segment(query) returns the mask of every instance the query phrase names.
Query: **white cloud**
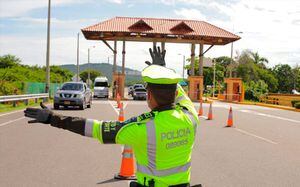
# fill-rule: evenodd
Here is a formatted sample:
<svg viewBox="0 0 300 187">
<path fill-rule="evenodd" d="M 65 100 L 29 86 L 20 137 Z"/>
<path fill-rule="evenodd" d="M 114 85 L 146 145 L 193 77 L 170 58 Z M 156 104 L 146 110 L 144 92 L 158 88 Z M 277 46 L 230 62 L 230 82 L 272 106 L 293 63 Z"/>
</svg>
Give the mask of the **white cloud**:
<svg viewBox="0 0 300 187">
<path fill-rule="evenodd" d="M 121 4 L 124 3 L 124 0 L 105 0 L 111 3 Z"/>
<path fill-rule="evenodd" d="M 195 19 L 204 21 L 206 20 L 206 16 L 202 14 L 199 10 L 195 9 L 191 8 L 193 9 L 182 8 L 178 10 L 174 10 L 174 13 L 178 16 L 182 17 L 186 19 Z"/>
<path fill-rule="evenodd" d="M 1 0 L 0 3 L 0 17 L 14 17 L 23 15 L 32 10 L 40 8 L 48 7 L 48 1 L 46 0 L 11 0 L 7 1 L 5 0 Z M 51 6 L 56 6 L 69 4 L 78 3 L 83 3 L 92 1 L 90 0 L 52 0 L 51 3 L 52 3 Z"/>
<path fill-rule="evenodd" d="M 94 24 L 99 22 L 103 20 L 93 19 L 80 19 L 66 20 L 54 18 L 51 18 L 51 28 L 55 28 L 55 32 L 59 32 L 59 31 L 64 29 L 73 30 L 76 32 L 81 31 L 79 30 L 89 25 Z M 47 18 L 41 18 L 23 17 L 22 17 L 10 19 L 21 23 L 27 26 L 27 27 L 31 27 L 36 28 L 40 26 L 43 27 L 45 27 L 47 23 Z"/>
<path fill-rule="evenodd" d="M 161 3 L 168 5 L 176 5 L 178 3 L 182 3 L 188 5 L 204 5 L 208 2 L 201 0 L 160 0 Z"/>
<path fill-rule="evenodd" d="M 300 54 L 300 46 L 299 48 L 300 37 L 298 33 L 300 33 L 299 17 L 300 15 L 300 1 L 292 0 L 285 1 L 273 0 L 254 0 L 250 1 L 242 0 L 236 3 L 225 4 L 212 1 L 206 4 L 206 7 L 214 10 L 219 14 L 229 17 L 229 20 L 224 21 L 224 19 L 218 18 L 213 18 L 209 15 L 204 16 L 211 23 L 232 32 L 243 31 L 241 35 L 242 39 L 234 43 L 234 49 L 240 51 L 244 49 L 250 49 L 254 51 L 258 51 L 260 55 L 262 55 L 268 58 L 270 62 L 270 66 L 280 63 L 288 63 L 292 65 L 300 61 L 297 54 Z M 184 18 L 194 19 L 201 16 L 201 12 L 194 5 L 193 8 L 186 8 L 182 11 L 174 10 L 175 14 Z M 220 47 L 214 47 L 206 54 L 211 56 L 228 55 L 230 54 L 230 45 Z M 199 4 L 198 8 L 202 6 L 201 1 L 177 0 L 177 2 L 184 1 L 193 5 Z"/>
<path fill-rule="evenodd" d="M 0 44 L 0 55 L 8 54 L 12 54 L 22 59 L 22 64 L 37 65 L 41 66 L 45 65 L 46 53 L 46 37 L 28 37 L 6 36 L 0 36 L 1 43 Z M 51 41 L 50 58 L 50 62 L 52 65 L 71 64 L 76 64 L 77 39 L 75 35 L 74 37 L 52 37 Z M 112 64 L 113 54 L 111 50 L 104 44 L 98 41 L 87 41 L 81 34 L 80 39 L 80 64 L 87 63 L 87 49 L 92 46 L 97 46 L 91 49 L 90 58 L 90 63 L 106 63 L 109 56 L 110 60 L 110 64 Z M 152 43 L 134 42 L 126 42 L 126 66 L 140 71 L 146 67 L 145 61 L 147 60 L 151 61 L 148 49 L 152 47 Z M 180 53 L 188 57 L 190 53 L 190 45 L 184 44 L 166 44 L 167 53 L 166 54 L 166 59 L 167 67 L 174 69 L 181 74 L 182 72 L 182 56 L 177 55 Z M 117 64 L 121 66 L 122 52 L 122 42 L 118 42 Z M 109 42 L 111 46 L 113 46 L 113 42 Z"/>
<path fill-rule="evenodd" d="M 194 3 L 189 10 L 186 5 L 185 8 L 174 6 L 174 14 L 179 17 L 187 19 L 207 20 L 211 23 L 232 32 L 233 24 L 236 31 L 243 31 L 242 39 L 234 43 L 234 50 L 250 49 L 254 51 L 258 51 L 260 55 L 268 58 L 272 66 L 279 63 L 288 63 L 292 65 L 296 64 L 299 60 L 300 49 L 299 45 L 300 39 L 298 35 L 300 31 L 299 25 L 292 23 L 299 19 L 300 7 L 298 2 L 294 1 L 289 3 L 276 1 L 241 1 L 235 4 L 225 5 L 215 2 L 207 3 L 207 7 L 214 9 L 219 13 L 226 15 L 230 20 L 225 21 L 222 19 L 213 19 L 208 15 L 204 15 L 200 8 L 201 1 L 183 0 L 173 1 Z M 53 18 L 52 21 L 51 60 L 51 64 L 60 64 L 71 63 L 76 64 L 76 33 L 82 28 L 103 20 L 92 19 L 64 20 Z M 24 64 L 37 64 L 41 65 L 45 64 L 45 58 L 46 50 L 45 46 L 46 40 L 46 29 L 42 37 L 34 37 L 8 36 L 0 35 L 0 55 L 9 53 L 14 54 L 23 59 Z M 153 45 L 150 43 L 140 43 L 128 42 L 126 45 L 126 66 L 141 70 L 145 67 L 144 60 L 151 60 L 147 49 Z M 81 36 L 81 43 L 80 58 L 81 63 L 87 62 L 87 48 L 93 45 L 97 45 L 97 47 L 91 51 L 91 63 L 107 62 L 107 57 L 111 56 L 112 52 L 102 43 L 98 41 L 87 41 Z M 167 65 L 175 69 L 178 73 L 182 74 L 182 57 L 177 54 L 182 53 L 188 58 L 190 55 L 190 45 L 184 44 L 166 44 L 167 53 L 166 57 Z M 40 26 L 46 28 L 46 19 L 23 17 L 13 19 L 21 21 L 30 27 L 35 27 Z M 224 55 L 230 56 L 230 44 L 225 46 L 215 46 L 204 56 L 213 57 Z M 118 44 L 118 64 L 121 65 L 121 41 Z M 67 36 L 61 32 L 67 30 Z M 198 55 L 198 45 L 195 53 Z M 71 2 L 71 0 L 64 0 L 64 2 Z"/>
</svg>

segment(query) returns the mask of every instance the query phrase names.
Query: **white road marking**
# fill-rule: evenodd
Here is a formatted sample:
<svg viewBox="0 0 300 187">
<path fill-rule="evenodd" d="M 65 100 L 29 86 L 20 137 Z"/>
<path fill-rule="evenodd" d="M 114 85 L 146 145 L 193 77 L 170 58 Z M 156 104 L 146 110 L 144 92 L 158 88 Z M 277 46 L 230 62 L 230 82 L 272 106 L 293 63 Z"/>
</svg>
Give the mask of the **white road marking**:
<svg viewBox="0 0 300 187">
<path fill-rule="evenodd" d="M 117 114 L 119 115 L 119 108 L 118 110 L 117 106 L 114 105 L 114 102 L 110 101 L 108 101 L 109 103 Z M 124 102 L 123 111 L 125 109 L 128 103 L 129 102 Z"/>
<path fill-rule="evenodd" d="M 273 118 L 283 120 L 292 122 L 297 123 L 300 123 L 300 121 L 292 119 L 281 117 L 269 114 L 266 114 L 254 111 L 248 110 L 238 110 L 245 113 L 248 113 L 261 116 Z M 296 125 L 298 124 L 294 124 Z"/>
<path fill-rule="evenodd" d="M 26 117 L 22 117 L 20 118 L 16 118 L 18 119 L 8 121 L 4 123 L 0 124 L 0 127 L 3 126 L 7 125 L 14 122 L 25 118 Z"/>
<path fill-rule="evenodd" d="M 18 112 L 22 112 L 24 109 L 20 110 L 19 110 L 12 112 L 1 114 L 0 117 L 3 116 L 13 114 Z"/>
<path fill-rule="evenodd" d="M 266 138 L 264 138 L 254 134 L 248 132 L 237 128 L 234 128 L 235 130 L 247 135 L 251 136 L 264 141 L 272 144 L 276 144 L 275 145 L 279 143 L 273 141 Z"/>
<path fill-rule="evenodd" d="M 208 118 L 208 117 L 201 115 L 203 116 L 199 116 L 199 118 L 202 118 L 207 120 Z"/>
</svg>

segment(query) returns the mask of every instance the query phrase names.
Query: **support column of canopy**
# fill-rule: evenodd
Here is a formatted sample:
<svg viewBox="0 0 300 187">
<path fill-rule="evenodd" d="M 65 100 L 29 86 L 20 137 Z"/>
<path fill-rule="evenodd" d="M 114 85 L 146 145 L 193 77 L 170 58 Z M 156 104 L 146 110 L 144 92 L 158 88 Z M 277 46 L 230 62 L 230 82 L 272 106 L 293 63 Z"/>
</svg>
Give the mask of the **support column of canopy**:
<svg viewBox="0 0 300 187">
<path fill-rule="evenodd" d="M 112 84 L 113 88 L 112 89 L 113 99 L 115 99 L 117 98 L 117 94 L 121 94 L 120 95 L 123 99 L 124 95 L 125 77 L 125 41 L 123 41 L 122 59 L 122 72 L 118 72 L 117 69 L 117 42 L 115 39 L 114 43 L 114 47 L 113 51 L 114 55 L 113 66 L 113 71 Z"/>
<path fill-rule="evenodd" d="M 195 76 L 195 43 L 191 44 L 191 65 L 190 74 L 188 78 L 189 82 L 189 96 L 192 101 L 194 101 L 198 100 L 199 96 L 198 96 L 200 92 L 200 86 L 198 80 L 198 76 Z"/>
<path fill-rule="evenodd" d="M 155 47 L 156 49 L 157 42 L 155 41 L 153 41 L 153 51 L 154 49 Z"/>
<path fill-rule="evenodd" d="M 204 54 L 203 50 L 204 46 L 201 42 L 199 45 L 199 65 L 198 63 L 199 71 L 198 81 L 199 83 L 199 92 L 197 96 L 197 100 L 202 100 L 203 92 L 204 88 L 203 81 L 203 68 Z"/>
<path fill-rule="evenodd" d="M 116 74 L 117 74 L 116 70 L 117 66 L 116 68 L 117 54 L 117 40 L 114 40 L 113 58 L 113 68 L 112 72 L 113 70 L 112 85 L 112 96 L 114 100 L 117 96 L 118 84 L 117 80 L 118 81 Z"/>
<path fill-rule="evenodd" d="M 193 76 L 195 75 L 195 69 L 194 64 L 195 66 L 194 62 L 195 64 L 195 45 L 193 42 L 191 45 L 191 68 L 190 75 Z"/>
<path fill-rule="evenodd" d="M 165 49 L 165 42 L 161 42 L 161 51 L 163 52 Z"/>
<path fill-rule="evenodd" d="M 124 94 L 125 82 L 125 76 L 126 78 L 125 71 L 125 59 L 126 49 L 125 40 L 123 40 L 122 56 L 122 75 L 121 73 L 119 80 L 120 78 L 120 94 L 121 98 L 124 98 Z"/>
</svg>

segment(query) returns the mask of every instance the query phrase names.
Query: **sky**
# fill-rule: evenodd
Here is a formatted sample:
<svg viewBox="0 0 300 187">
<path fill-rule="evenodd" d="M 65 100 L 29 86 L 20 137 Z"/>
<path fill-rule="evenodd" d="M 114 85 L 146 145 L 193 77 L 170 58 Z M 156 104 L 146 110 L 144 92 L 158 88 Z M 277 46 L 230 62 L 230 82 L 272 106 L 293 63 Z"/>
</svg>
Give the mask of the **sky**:
<svg viewBox="0 0 300 187">
<path fill-rule="evenodd" d="M 51 21 L 51 42 L 50 61 L 51 65 L 70 64 L 76 64 L 76 55 L 77 33 L 83 28 L 98 23 L 116 16 L 143 17 L 169 18 L 202 20 L 234 33 L 240 33 L 241 40 L 234 42 L 234 56 L 247 48 L 270 60 L 268 66 L 272 67 L 278 64 L 288 64 L 293 66 L 300 63 L 300 0 L 195 0 L 51 0 L 52 4 Z M 46 62 L 47 13 L 48 0 L 0 0 L 0 55 L 11 54 L 15 55 L 21 59 L 23 64 L 44 66 Z M 112 53 L 105 44 L 98 41 L 87 41 L 80 32 L 80 64 L 87 63 L 87 49 L 91 47 L 91 63 L 108 62 L 112 64 Z M 141 70 L 146 67 L 144 61 L 151 60 L 148 50 L 152 43 L 126 42 L 126 66 L 137 70 Z M 182 72 L 183 55 L 190 57 L 190 44 L 166 44 L 166 60 L 167 66 L 173 68 L 178 72 Z M 207 57 L 230 56 L 231 44 L 223 46 L 215 46 L 204 55 Z M 117 64 L 121 66 L 121 53 L 118 52 Z M 121 51 L 122 42 L 118 42 L 118 50 Z M 197 44 L 196 51 L 197 56 L 199 49 Z"/>
</svg>

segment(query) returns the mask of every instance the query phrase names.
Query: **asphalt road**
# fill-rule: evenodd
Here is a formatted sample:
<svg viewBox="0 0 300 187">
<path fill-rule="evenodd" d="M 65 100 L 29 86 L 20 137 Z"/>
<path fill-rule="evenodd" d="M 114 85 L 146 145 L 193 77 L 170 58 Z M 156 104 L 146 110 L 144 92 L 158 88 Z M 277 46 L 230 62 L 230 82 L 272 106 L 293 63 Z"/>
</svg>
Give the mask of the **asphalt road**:
<svg viewBox="0 0 300 187">
<path fill-rule="evenodd" d="M 191 184 L 201 183 L 205 186 L 224 186 L 228 187 L 237 186 L 273 186 L 300 186 L 300 114 L 295 112 L 255 106 L 239 105 L 232 104 L 235 128 L 225 128 L 230 104 L 215 102 L 213 106 L 213 120 L 209 121 L 201 117 L 201 124 L 198 128 L 196 140 L 192 157 Z M 4 114 L 0 114 L 0 186 L 107 186 L 128 186 L 128 181 L 116 181 L 112 179 L 114 174 L 119 173 L 122 145 L 101 145 L 96 140 L 78 135 L 71 132 L 51 127 L 41 124 L 27 124 L 28 119 L 23 117 L 23 111 Z M 117 120 L 117 112 L 114 101 L 97 100 L 93 103 L 92 108 L 83 111 L 75 109 L 56 111 L 65 115 L 78 116 L 102 120 Z M 149 111 L 145 101 L 125 101 L 125 119 Z M 207 115 L 208 105 L 204 103 L 204 114 Z M 196 104 L 197 109 L 200 104 Z"/>
</svg>

